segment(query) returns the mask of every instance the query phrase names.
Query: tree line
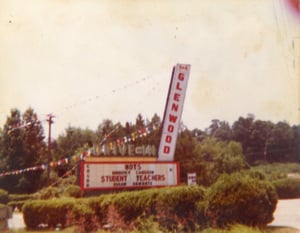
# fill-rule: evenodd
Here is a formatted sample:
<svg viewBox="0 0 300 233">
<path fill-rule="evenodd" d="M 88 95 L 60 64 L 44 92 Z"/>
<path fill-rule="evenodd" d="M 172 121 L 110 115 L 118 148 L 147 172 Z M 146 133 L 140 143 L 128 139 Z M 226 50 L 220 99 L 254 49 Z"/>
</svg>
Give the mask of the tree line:
<svg viewBox="0 0 300 233">
<path fill-rule="evenodd" d="M 196 129 L 181 128 L 176 146 L 175 159 L 180 162 L 181 170 L 181 180 L 185 181 L 187 172 L 198 172 L 198 182 L 204 185 L 210 185 L 223 173 L 231 173 L 250 166 L 260 163 L 287 162 L 299 162 L 300 150 L 300 125 L 291 126 L 286 122 L 275 123 L 256 119 L 251 113 L 245 117 L 240 117 L 231 125 L 225 121 L 214 119 L 206 129 Z M 0 130 L 0 173 L 34 166 L 47 163 L 48 147 L 47 142 L 41 122 L 37 117 L 37 113 L 32 108 L 28 108 L 23 114 L 17 109 L 12 109 L 4 125 Z M 115 123 L 109 119 L 104 119 L 95 130 L 85 129 L 78 127 L 68 126 L 63 133 L 56 138 L 51 140 L 51 160 L 55 161 L 73 155 L 84 148 L 89 148 L 93 146 L 114 141 L 138 131 L 150 125 L 155 125 L 156 129 L 145 137 L 141 137 L 129 143 L 137 145 L 153 144 L 158 147 L 160 139 L 162 122 L 160 117 L 155 113 L 151 119 L 144 118 L 142 114 L 138 114 L 134 122 L 127 122 L 123 125 L 119 122 Z M 6 189 L 11 193 L 32 193 L 47 185 L 47 171 L 39 170 L 15 175 L 0 177 L 0 188 Z M 75 162 L 51 169 L 51 180 L 53 181 L 75 166 Z"/>
</svg>

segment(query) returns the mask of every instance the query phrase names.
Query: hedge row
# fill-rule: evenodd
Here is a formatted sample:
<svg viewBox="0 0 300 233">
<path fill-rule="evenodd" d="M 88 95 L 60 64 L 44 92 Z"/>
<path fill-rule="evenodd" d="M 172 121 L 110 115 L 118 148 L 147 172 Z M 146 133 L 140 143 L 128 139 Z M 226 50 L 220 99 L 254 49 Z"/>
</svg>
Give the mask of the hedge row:
<svg viewBox="0 0 300 233">
<path fill-rule="evenodd" d="M 8 205 L 12 207 L 13 209 L 18 208 L 20 210 L 21 210 L 25 202 L 29 200 L 33 200 L 34 199 L 34 195 L 32 194 L 9 194 L 9 200 Z"/>
<path fill-rule="evenodd" d="M 9 201 L 23 201 L 30 200 L 34 198 L 34 194 L 9 194 Z"/>
<path fill-rule="evenodd" d="M 275 187 L 278 195 L 280 199 L 285 199 L 300 198 L 300 179 L 298 178 L 283 178 L 285 179 L 280 179 L 273 181 L 272 182 L 272 183 Z"/>
<path fill-rule="evenodd" d="M 98 197 L 76 199 L 72 198 L 45 200 L 36 200 L 26 202 L 23 208 L 24 221 L 27 227 L 31 229 L 37 229 L 41 224 L 53 227 L 60 225 L 63 227 L 84 222 L 85 230 L 87 231 L 105 224 L 120 228 L 131 226 L 137 219 L 155 216 L 155 220 L 159 222 L 162 228 L 173 228 L 177 226 L 175 219 L 189 220 L 189 225 L 193 226 L 197 223 L 192 221 L 196 219 L 196 201 L 205 200 L 205 191 L 203 187 L 199 186 L 179 186 L 181 187 L 154 189 L 139 191 L 124 192 L 116 194 L 103 195 Z"/>
<path fill-rule="evenodd" d="M 252 177 L 249 175 L 233 174 L 222 176 L 216 183 L 206 190 L 200 186 L 182 186 L 170 188 L 152 189 L 139 191 L 123 192 L 115 194 L 102 195 L 98 197 L 75 199 L 74 198 L 31 201 L 27 202 L 23 207 L 24 222 L 28 228 L 36 228 L 41 224 L 45 224 L 51 227 L 57 226 L 80 225 L 85 227 L 84 231 L 90 231 L 106 224 L 112 227 L 120 228 L 137 227 L 142 222 L 147 222 L 150 218 L 159 225 L 162 230 L 173 231 L 193 231 L 199 228 L 204 228 L 209 226 L 216 227 L 226 227 L 235 223 L 239 223 L 254 226 L 263 226 L 272 221 L 277 201 L 277 195 L 274 187 L 267 181 Z"/>
</svg>

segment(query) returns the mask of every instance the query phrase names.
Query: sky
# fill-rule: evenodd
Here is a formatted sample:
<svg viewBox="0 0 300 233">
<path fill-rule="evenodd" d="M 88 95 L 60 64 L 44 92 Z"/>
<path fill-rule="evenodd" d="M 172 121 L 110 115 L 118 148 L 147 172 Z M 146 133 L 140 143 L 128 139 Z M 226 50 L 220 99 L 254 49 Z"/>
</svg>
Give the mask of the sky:
<svg viewBox="0 0 300 233">
<path fill-rule="evenodd" d="M 190 129 L 204 129 L 210 125 L 212 118 L 227 121 L 231 124 L 241 116 L 246 117 L 248 113 L 254 114 L 256 119 L 287 122 L 292 125 L 300 123 L 299 109 L 300 105 L 300 11 L 297 5 L 297 0 L 201 0 L 182 1 L 178 0 L 153 1 L 143 0 L 43 0 L 0 0 L 0 129 L 4 126 L 12 108 L 18 108 L 22 113 L 30 107 L 34 109 L 47 132 L 46 114 L 55 114 L 55 122 L 52 126 L 53 137 L 57 137 L 69 126 L 94 129 L 106 119 L 110 119 L 115 123 L 135 122 L 138 113 L 149 120 L 156 112 L 162 119 L 168 90 L 172 68 L 177 63 L 191 64 L 191 71 L 183 110 L 182 121 Z"/>
</svg>

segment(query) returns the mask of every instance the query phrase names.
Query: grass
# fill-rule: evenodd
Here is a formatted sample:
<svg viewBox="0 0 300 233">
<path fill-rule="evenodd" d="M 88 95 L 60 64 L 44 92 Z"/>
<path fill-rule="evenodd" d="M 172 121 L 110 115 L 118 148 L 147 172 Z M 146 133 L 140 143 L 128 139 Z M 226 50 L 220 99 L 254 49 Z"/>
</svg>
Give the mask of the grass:
<svg viewBox="0 0 300 233">
<path fill-rule="evenodd" d="M 274 227 L 269 227 L 263 232 L 266 233 L 299 233 L 300 231 L 299 229 L 292 228 L 288 227 L 278 227 L 272 226 Z"/>
<path fill-rule="evenodd" d="M 34 230 L 18 229 L 12 229 L 7 232 L 10 233 L 58 233 L 56 232 L 64 233 L 75 233 L 76 231 L 75 227 L 69 227 L 71 228 L 67 228 L 62 230 L 56 231 L 58 230 Z"/>
<path fill-rule="evenodd" d="M 197 233 L 299 233 L 300 231 L 300 230 L 294 228 L 286 227 L 267 227 L 266 229 L 262 229 L 262 230 L 241 225 L 235 225 L 229 230 L 211 229 L 207 229 Z M 57 232 L 64 233 L 78 233 L 78 229 L 77 231 L 75 227 L 72 227 L 61 230 L 39 230 L 33 231 L 21 229 L 13 229 L 8 231 L 7 233 L 59 233 Z M 108 231 L 100 230 L 94 233 L 105 233 L 110 232 L 112 231 Z M 126 232 L 129 233 L 138 233 L 137 231 L 133 231 L 131 232 Z M 123 231 L 118 231 L 116 232 L 120 233 Z"/>
</svg>

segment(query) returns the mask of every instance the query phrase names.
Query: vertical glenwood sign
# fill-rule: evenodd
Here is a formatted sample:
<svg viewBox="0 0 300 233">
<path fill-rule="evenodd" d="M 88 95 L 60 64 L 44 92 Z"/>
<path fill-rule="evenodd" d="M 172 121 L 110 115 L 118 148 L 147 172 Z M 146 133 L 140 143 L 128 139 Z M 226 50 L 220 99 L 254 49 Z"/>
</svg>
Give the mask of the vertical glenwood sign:
<svg viewBox="0 0 300 233">
<path fill-rule="evenodd" d="M 186 90 L 190 71 L 190 64 L 177 64 L 173 69 L 172 77 L 169 90 L 163 121 L 163 127 L 161 139 L 158 151 L 158 161 L 174 161 L 174 156 L 177 138 L 178 132 L 180 125 L 181 118 Z"/>
<path fill-rule="evenodd" d="M 106 189 L 140 188 L 157 187 L 170 186 L 174 186 L 178 185 L 179 177 L 179 166 L 177 162 L 97 162 L 81 162 L 81 187 L 83 190 Z"/>
</svg>

